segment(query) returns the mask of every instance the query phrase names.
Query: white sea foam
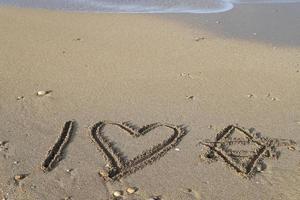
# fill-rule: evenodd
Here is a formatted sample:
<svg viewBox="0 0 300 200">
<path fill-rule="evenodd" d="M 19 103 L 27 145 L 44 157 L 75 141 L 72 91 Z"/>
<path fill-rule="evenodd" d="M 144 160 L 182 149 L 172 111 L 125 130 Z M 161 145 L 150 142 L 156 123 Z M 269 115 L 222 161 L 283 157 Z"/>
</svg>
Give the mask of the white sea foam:
<svg viewBox="0 0 300 200">
<path fill-rule="evenodd" d="M 130 13 L 215 13 L 228 11 L 234 7 L 234 4 L 241 4 L 264 3 L 287 3 L 300 2 L 300 0 L 0 0 L 0 4 L 5 5 L 9 5 L 25 7 L 43 8 L 52 9 L 59 9 L 75 11 L 86 11 L 107 12 Z"/>
</svg>

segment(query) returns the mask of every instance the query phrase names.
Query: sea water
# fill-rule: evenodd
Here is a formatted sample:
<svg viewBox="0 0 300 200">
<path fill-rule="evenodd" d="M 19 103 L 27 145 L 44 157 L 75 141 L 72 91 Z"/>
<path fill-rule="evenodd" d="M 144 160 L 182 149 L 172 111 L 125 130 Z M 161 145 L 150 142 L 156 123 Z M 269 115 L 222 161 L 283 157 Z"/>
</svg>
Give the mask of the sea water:
<svg viewBox="0 0 300 200">
<path fill-rule="evenodd" d="M 224 12 L 232 9 L 235 4 L 269 3 L 287 3 L 300 2 L 300 0 L 0 0 L 0 5 L 9 5 L 25 7 L 43 8 L 50 9 L 56 9 L 74 11 L 82 11 L 105 12 L 130 13 L 213 13 Z"/>
</svg>

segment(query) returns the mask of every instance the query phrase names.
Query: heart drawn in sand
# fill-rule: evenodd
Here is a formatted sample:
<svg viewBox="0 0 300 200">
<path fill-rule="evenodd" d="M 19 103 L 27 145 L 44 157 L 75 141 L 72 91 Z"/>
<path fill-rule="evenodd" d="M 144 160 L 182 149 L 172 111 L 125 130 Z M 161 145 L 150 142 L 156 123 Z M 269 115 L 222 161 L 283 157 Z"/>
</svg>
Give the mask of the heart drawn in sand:
<svg viewBox="0 0 300 200">
<path fill-rule="evenodd" d="M 103 154 L 107 162 L 107 170 L 99 174 L 106 180 L 118 180 L 124 176 L 129 175 L 146 166 L 154 162 L 160 158 L 172 148 L 176 146 L 186 134 L 187 132 L 186 128 L 182 126 L 177 126 L 169 124 L 155 123 L 144 126 L 140 128 L 128 122 L 120 123 L 113 122 L 107 121 L 101 121 L 93 126 L 91 131 L 91 135 L 94 142 L 98 145 L 99 149 Z M 165 127 L 171 129 L 173 132 L 170 137 L 166 138 L 161 142 L 153 146 L 149 149 L 143 151 L 132 159 L 127 159 L 120 155 L 124 154 L 114 146 L 112 141 L 106 136 L 104 134 L 104 128 L 108 125 L 112 125 L 117 127 L 125 131 L 125 133 L 135 138 L 145 135 L 155 129 L 161 127 Z"/>
</svg>

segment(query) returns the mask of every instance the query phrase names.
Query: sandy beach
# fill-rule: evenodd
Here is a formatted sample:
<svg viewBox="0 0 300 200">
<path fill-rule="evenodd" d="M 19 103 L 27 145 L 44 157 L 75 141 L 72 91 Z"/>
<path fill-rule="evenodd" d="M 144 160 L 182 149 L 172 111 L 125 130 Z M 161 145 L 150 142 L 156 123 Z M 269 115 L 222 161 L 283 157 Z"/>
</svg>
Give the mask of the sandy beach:
<svg viewBox="0 0 300 200">
<path fill-rule="evenodd" d="M 172 200 L 238 200 L 242 199 L 257 200 L 300 200 L 300 45 L 289 45 L 289 41 L 300 41 L 295 31 L 299 24 L 291 31 L 288 39 L 284 37 L 277 45 L 276 41 L 284 30 L 265 42 L 266 35 L 255 41 L 256 30 L 250 33 L 252 40 L 244 37 L 224 37 L 204 23 L 195 25 L 196 16 L 179 20 L 172 16 L 119 14 L 81 13 L 7 7 L 1 6 L 0 12 L 0 200 L 41 200 L 82 199 L 97 200 L 120 199 L 145 200 L 155 199 Z M 216 14 L 200 20 L 224 27 L 231 27 L 233 22 L 229 20 L 217 22 Z M 239 19 L 243 13 L 239 11 L 225 19 Z M 262 18 L 258 28 L 270 18 Z M 72 121 L 70 127 L 63 128 L 67 121 Z M 287 26 L 282 18 L 282 29 Z M 278 28 L 280 24 L 272 27 Z"/>
</svg>

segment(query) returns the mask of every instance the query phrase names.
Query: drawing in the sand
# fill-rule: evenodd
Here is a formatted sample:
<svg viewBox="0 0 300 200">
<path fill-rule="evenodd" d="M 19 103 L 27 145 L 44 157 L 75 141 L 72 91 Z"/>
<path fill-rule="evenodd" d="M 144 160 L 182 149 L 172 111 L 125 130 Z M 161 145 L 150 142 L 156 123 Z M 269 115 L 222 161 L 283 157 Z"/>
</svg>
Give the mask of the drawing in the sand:
<svg viewBox="0 0 300 200">
<path fill-rule="evenodd" d="M 219 133 L 217 135 L 214 141 L 207 140 L 205 141 L 201 141 L 200 143 L 204 148 L 204 152 L 200 155 L 204 160 L 209 162 L 214 161 L 221 159 L 238 173 L 245 177 L 250 178 L 258 172 L 263 171 L 267 166 L 264 161 L 265 158 L 269 158 L 278 159 L 281 152 L 278 148 L 284 146 L 290 149 L 294 149 L 295 142 L 291 140 L 279 139 L 264 137 L 261 136 L 260 133 L 253 133 L 249 132 L 242 128 L 236 125 L 229 125 Z"/>
<path fill-rule="evenodd" d="M 62 131 L 54 146 L 49 150 L 46 158 L 43 162 L 41 166 L 41 168 L 44 172 L 49 171 L 51 171 L 58 163 L 61 160 L 65 150 L 68 144 L 72 138 L 74 130 L 75 122 L 73 121 L 67 121 L 64 126 Z"/>
<path fill-rule="evenodd" d="M 186 127 L 169 124 L 159 123 L 155 123 L 139 127 L 129 122 L 125 122 L 121 123 L 108 121 L 100 121 L 92 127 L 90 135 L 93 141 L 97 146 L 100 151 L 107 162 L 104 169 L 99 172 L 100 176 L 107 181 L 114 181 L 119 180 L 123 177 L 131 174 L 154 162 L 166 154 L 172 148 L 176 146 L 187 133 Z M 278 159 L 281 152 L 278 147 L 287 147 L 292 150 L 295 149 L 295 142 L 291 140 L 280 139 L 264 137 L 259 133 L 253 131 L 248 131 L 237 125 L 230 125 L 218 133 L 214 141 L 207 140 L 199 142 L 203 148 L 201 156 L 203 160 L 211 162 L 213 161 L 222 160 L 242 176 L 250 178 L 258 172 L 263 171 L 267 166 L 264 161 L 265 158 L 269 158 Z M 141 152 L 132 159 L 128 159 L 124 154 L 105 133 L 105 128 L 108 124 L 124 131 L 124 133 L 135 138 L 143 136 L 160 127 L 164 127 L 172 130 L 172 134 L 157 144 Z M 57 141 L 54 145 L 48 152 L 46 159 L 42 163 L 41 167 L 44 172 L 52 170 L 61 160 L 65 150 L 73 135 L 75 123 L 74 121 L 67 121 Z"/>
<path fill-rule="evenodd" d="M 144 126 L 140 128 L 128 122 L 124 123 L 120 123 L 104 121 L 101 121 L 93 126 L 91 133 L 92 138 L 94 142 L 98 145 L 99 149 L 102 153 L 108 163 L 105 165 L 109 167 L 100 173 L 100 177 L 101 176 L 106 180 L 110 180 L 114 181 L 131 174 L 144 167 L 147 165 L 151 164 L 168 152 L 172 148 L 176 146 L 187 133 L 186 127 L 181 126 L 177 126 L 169 124 L 156 123 Z M 108 137 L 104 135 L 104 129 L 106 125 L 111 125 L 116 126 L 125 131 L 129 135 L 135 138 L 146 135 L 153 130 L 159 127 L 165 127 L 173 130 L 173 134 L 172 135 L 158 144 L 153 146 L 149 149 L 142 152 L 135 157 L 131 159 L 127 159 L 121 155 L 122 153 L 114 146 L 112 142 Z"/>
</svg>

